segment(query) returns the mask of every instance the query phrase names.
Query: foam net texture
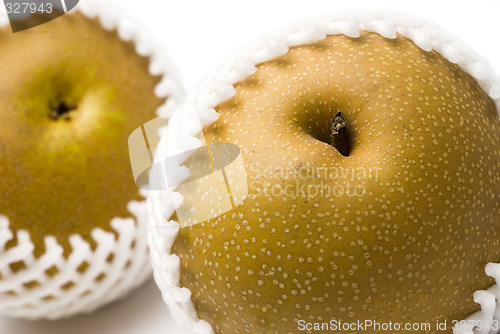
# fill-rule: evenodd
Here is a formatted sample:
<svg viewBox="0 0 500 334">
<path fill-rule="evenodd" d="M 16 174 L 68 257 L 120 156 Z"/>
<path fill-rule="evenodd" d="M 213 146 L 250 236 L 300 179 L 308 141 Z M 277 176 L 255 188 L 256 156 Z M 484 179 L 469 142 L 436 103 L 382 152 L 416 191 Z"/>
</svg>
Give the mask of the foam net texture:
<svg viewBox="0 0 500 334">
<path fill-rule="evenodd" d="M 256 72 L 256 65 L 273 59 L 287 53 L 290 47 L 320 41 L 328 35 L 336 35 L 343 34 L 353 38 L 360 37 L 360 30 L 373 32 L 390 39 L 396 38 L 397 33 L 411 40 L 424 51 L 434 50 L 476 78 L 482 88 L 495 102 L 500 111 L 500 79 L 486 59 L 479 55 L 458 38 L 450 34 L 434 23 L 402 13 L 384 10 L 376 11 L 339 12 L 333 15 L 297 22 L 285 28 L 263 36 L 249 45 L 238 50 L 218 66 L 212 69 L 194 90 L 188 94 L 185 100 L 171 116 L 168 125 L 160 131 L 161 138 L 155 159 L 160 161 L 179 153 L 200 147 L 203 143 L 195 137 L 203 127 L 212 123 L 219 118 L 214 106 L 231 98 L 236 92 L 232 85 Z M 178 193 L 167 190 L 159 192 L 151 192 L 148 201 L 150 213 L 151 232 L 148 239 L 151 248 L 155 280 L 162 291 L 164 300 L 169 306 L 176 319 L 180 323 L 191 333 L 209 334 L 214 332 L 208 323 L 199 319 L 191 299 L 191 292 L 180 284 L 180 261 L 178 256 L 171 253 L 171 247 L 178 233 L 179 225 L 177 221 L 168 219 L 182 202 L 182 196 Z M 500 264 L 489 264 L 486 268 L 486 274 L 494 278 L 497 284 L 486 291 L 477 291 L 474 295 L 474 301 L 480 304 L 481 310 L 469 318 L 479 320 L 484 323 L 489 320 L 500 320 Z M 472 322 L 454 329 L 454 333 L 488 333 L 488 330 L 473 329 Z"/>
<path fill-rule="evenodd" d="M 46 236 L 45 241 L 46 252 L 37 259 L 33 253 L 35 247 L 30 238 L 28 231 L 21 230 L 16 233 L 17 245 L 7 249 L 6 244 L 14 237 L 14 233 L 9 227 L 8 217 L 0 215 L 0 313 L 12 317 L 32 319 L 58 319 L 81 313 L 88 313 L 125 295 L 143 283 L 152 274 L 146 238 L 147 230 L 147 206 L 145 201 L 130 201 L 127 207 L 133 218 L 113 218 L 109 223 L 115 234 L 98 228 L 94 229 L 91 234 L 96 246 L 93 250 L 89 243 L 78 234 L 72 235 L 69 239 L 72 250 L 68 257 L 63 257 L 63 249 L 54 236 Z M 79 3 L 75 10 L 79 11 L 88 18 L 98 18 L 103 29 L 116 30 L 123 41 L 130 41 L 134 43 L 138 54 L 150 58 L 149 72 L 155 76 L 159 75 L 163 78 L 155 88 L 155 95 L 160 98 L 168 98 L 166 103 L 156 111 L 158 115 L 167 114 L 177 106 L 183 94 L 178 75 L 165 52 L 143 26 L 134 20 L 119 7 L 92 0 L 86 0 Z M 7 26 L 9 22 L 4 7 L 0 16 L 0 26 Z M 11 270 L 12 263 L 24 263 L 23 269 L 15 272 Z M 146 193 L 142 192 L 141 196 L 146 197 Z"/>
</svg>

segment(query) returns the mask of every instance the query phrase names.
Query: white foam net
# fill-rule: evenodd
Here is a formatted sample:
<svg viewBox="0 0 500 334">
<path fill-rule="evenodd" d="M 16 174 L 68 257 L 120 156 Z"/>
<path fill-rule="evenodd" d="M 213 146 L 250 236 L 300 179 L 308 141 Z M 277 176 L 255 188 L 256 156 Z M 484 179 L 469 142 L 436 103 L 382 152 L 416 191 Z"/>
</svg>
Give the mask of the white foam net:
<svg viewBox="0 0 500 334">
<path fill-rule="evenodd" d="M 418 46 L 426 51 L 434 50 L 476 78 L 482 88 L 495 102 L 500 112 L 500 78 L 487 60 L 479 55 L 458 38 L 450 34 L 435 24 L 403 13 L 384 10 L 374 11 L 339 12 L 333 15 L 298 22 L 285 28 L 263 36 L 247 46 L 238 50 L 218 66 L 214 68 L 188 96 L 170 118 L 168 126 L 159 132 L 162 136 L 155 159 L 161 161 L 182 152 L 186 152 L 202 145 L 201 141 L 196 138 L 201 126 L 206 126 L 217 120 L 218 115 L 214 109 L 216 105 L 229 99 L 235 94 L 234 84 L 254 73 L 257 64 L 268 61 L 285 54 L 291 47 L 322 40 L 328 35 L 343 34 L 354 38 L 358 37 L 361 30 L 377 33 L 386 38 L 396 38 L 396 32 L 411 40 Z M 167 190 L 160 192 L 152 192 L 149 197 L 149 201 L 151 232 L 148 239 L 152 253 L 153 265 L 155 278 L 162 291 L 165 302 L 169 305 L 174 316 L 189 332 L 204 334 L 214 333 L 212 327 L 198 317 L 188 289 L 180 285 L 180 261 L 178 256 L 171 253 L 171 247 L 177 235 L 179 223 L 168 219 L 183 201 L 181 195 Z M 500 319 L 500 309 L 498 300 L 500 296 L 500 264 L 489 264 L 486 269 L 486 274 L 495 278 L 497 284 L 487 291 L 479 291 L 474 294 L 474 300 L 481 305 L 481 311 L 468 318 L 484 321 Z M 454 329 L 455 333 L 488 333 L 487 329 L 473 329 L 474 323 L 470 322 Z"/>
<path fill-rule="evenodd" d="M 114 218 L 109 222 L 114 233 L 97 228 L 92 231 L 91 235 L 96 246 L 93 250 L 89 243 L 77 234 L 70 237 L 71 252 L 68 257 L 63 257 L 63 249 L 54 236 L 46 236 L 45 241 L 45 253 L 37 259 L 34 255 L 35 246 L 30 239 L 28 231 L 18 231 L 16 236 L 11 229 L 8 217 L 0 215 L 0 313 L 13 317 L 32 319 L 56 319 L 71 316 L 75 314 L 92 312 L 98 308 L 123 296 L 143 283 L 151 275 L 151 268 L 146 240 L 147 226 L 146 201 L 130 201 L 127 207 L 133 218 Z M 75 9 L 90 18 L 98 18 L 103 28 L 107 30 L 116 30 L 123 41 L 131 41 L 135 44 L 137 53 L 150 59 L 149 72 L 155 76 L 159 75 L 163 78 L 155 88 L 155 94 L 160 98 L 168 98 L 167 103 L 157 110 L 158 115 L 166 114 L 177 105 L 183 93 L 176 70 L 172 66 L 168 56 L 143 26 L 131 19 L 129 14 L 114 6 L 93 0 L 82 1 Z M 9 24 L 4 8 L 0 5 L 0 26 L 5 26 Z M 15 263 L 24 263 L 23 269 L 14 272 L 10 266 Z M 6 244 L 15 237 L 18 244 L 7 249 Z"/>
</svg>

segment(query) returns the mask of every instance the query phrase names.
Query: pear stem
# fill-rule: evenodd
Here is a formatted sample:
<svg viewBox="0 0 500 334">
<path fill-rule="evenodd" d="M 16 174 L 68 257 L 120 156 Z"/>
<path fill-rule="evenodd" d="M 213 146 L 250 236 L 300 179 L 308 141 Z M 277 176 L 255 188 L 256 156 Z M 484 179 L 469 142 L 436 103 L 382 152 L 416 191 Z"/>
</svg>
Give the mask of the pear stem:
<svg viewBox="0 0 500 334">
<path fill-rule="evenodd" d="M 73 104 L 67 104 L 64 98 L 59 98 L 59 99 L 58 103 L 54 106 L 51 107 L 52 110 L 50 116 L 52 119 L 56 120 L 61 118 L 65 120 L 69 120 L 70 118 L 70 111 L 75 109 L 77 105 Z"/>
<path fill-rule="evenodd" d="M 347 157 L 350 153 L 351 149 L 351 143 L 349 134 L 347 130 L 347 123 L 342 113 L 343 112 L 338 112 L 332 119 L 331 124 L 331 128 L 330 145 L 336 148 L 340 154 Z"/>
</svg>

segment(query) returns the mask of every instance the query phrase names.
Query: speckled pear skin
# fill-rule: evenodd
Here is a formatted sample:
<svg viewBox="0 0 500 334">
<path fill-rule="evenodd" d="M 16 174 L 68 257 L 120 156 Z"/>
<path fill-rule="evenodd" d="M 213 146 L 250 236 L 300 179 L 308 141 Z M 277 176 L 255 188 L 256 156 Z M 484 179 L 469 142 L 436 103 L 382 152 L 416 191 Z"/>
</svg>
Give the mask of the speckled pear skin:
<svg viewBox="0 0 500 334">
<path fill-rule="evenodd" d="M 241 206 L 213 220 L 181 229 L 171 251 L 181 258 L 181 284 L 192 291 L 192 298 L 200 318 L 209 322 L 217 333 L 296 333 L 299 319 L 314 322 L 373 320 L 384 322 L 428 322 L 461 320 L 480 308 L 472 299 L 473 292 L 490 286 L 495 282 L 483 272 L 487 262 L 500 262 L 500 123 L 494 102 L 480 87 L 474 78 L 436 53 L 421 50 L 411 41 L 400 36 L 393 40 L 365 32 L 355 39 L 341 35 L 331 36 L 317 43 L 294 47 L 285 55 L 257 66 L 256 73 L 236 84 L 237 95 L 216 107 L 221 117 L 204 131 L 207 142 L 229 142 L 241 146 L 249 183 L 249 196 Z M 352 143 L 352 153 L 346 158 L 328 143 L 331 119 L 340 110 L 346 119 Z M 304 197 L 300 190 L 303 185 L 325 187 L 324 194 Z"/>
<path fill-rule="evenodd" d="M 79 234 L 93 246 L 91 231 L 97 227 L 113 233 L 110 222 L 113 217 L 134 217 L 127 209 L 127 202 L 142 199 L 132 177 L 127 146 L 128 137 L 135 128 L 156 117 L 155 111 L 165 101 L 154 96 L 154 88 L 161 78 L 151 76 L 148 71 L 149 59 L 137 55 L 133 42 L 123 42 L 114 31 L 105 31 L 97 19 L 90 19 L 77 12 L 25 31 L 14 34 L 5 27 L 0 35 L 1 54 L 0 89 L 1 102 L 0 115 L 2 128 L 0 138 L 0 214 L 8 217 L 13 232 L 23 229 L 28 230 L 35 245 L 34 253 L 38 256 L 44 253 L 44 238 L 48 235 L 55 235 L 67 254 L 72 251 L 67 238 L 73 234 Z M 77 109 L 70 111 L 69 120 L 51 118 L 52 109 L 62 97 L 68 105 L 74 104 Z"/>
</svg>

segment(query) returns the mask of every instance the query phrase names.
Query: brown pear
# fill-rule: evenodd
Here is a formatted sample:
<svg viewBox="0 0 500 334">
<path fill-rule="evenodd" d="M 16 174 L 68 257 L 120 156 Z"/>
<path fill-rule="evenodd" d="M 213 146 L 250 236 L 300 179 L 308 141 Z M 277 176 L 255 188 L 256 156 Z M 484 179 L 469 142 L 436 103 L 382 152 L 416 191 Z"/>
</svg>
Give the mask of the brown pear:
<svg viewBox="0 0 500 334">
<path fill-rule="evenodd" d="M 69 239 L 73 235 L 78 235 L 94 249 L 97 245 L 91 233 L 97 228 L 118 235 L 110 223 L 114 217 L 136 219 L 127 206 L 131 200 L 144 200 L 133 180 L 128 151 L 128 137 L 132 131 L 142 124 L 156 117 L 156 109 L 166 100 L 155 96 L 154 89 L 162 77 L 149 74 L 150 59 L 137 54 L 134 43 L 122 41 L 115 30 L 106 31 L 97 19 L 91 19 L 77 12 L 65 15 L 45 24 L 14 34 L 7 28 L 2 29 L 0 36 L 2 51 L 0 55 L 0 125 L 0 216 L 6 217 L 14 237 L 6 246 L 6 251 L 18 246 L 17 232 L 27 231 L 34 245 L 34 258 L 39 258 L 46 253 L 45 238 L 52 235 L 62 247 L 66 258 L 73 252 Z M 23 270 L 30 271 L 28 260 L 8 264 L 10 270 L 2 271 L 7 264 L 0 262 L 0 281 Z M 22 282 L 24 288 L 38 288 L 46 279 L 32 281 Z M 59 274 L 59 268 L 49 268 L 46 273 L 49 277 Z M 83 274 L 93 263 L 82 263 L 78 270 Z M 61 289 L 70 289 L 81 282 L 69 282 Z M 1 291 L 11 296 L 21 293 L 20 291 Z M 41 295 L 49 300 L 59 296 Z M 112 253 L 107 262 L 113 262 Z"/>
<path fill-rule="evenodd" d="M 232 211 L 203 223 L 181 228 L 172 250 L 181 260 L 181 284 L 192 291 L 192 299 L 200 318 L 211 324 L 216 333 L 297 333 L 303 323 L 374 321 L 382 323 L 432 323 L 434 333 L 436 321 L 447 321 L 451 333 L 451 321 L 463 319 L 479 309 L 472 296 L 474 291 L 487 288 L 495 282 L 483 272 L 487 262 L 500 262 L 500 121 L 495 104 L 473 77 L 435 51 L 426 52 L 402 36 L 388 40 L 375 33 L 362 32 L 359 38 L 335 35 L 315 43 L 293 47 L 284 55 L 258 65 L 255 73 L 235 85 L 236 95 L 215 107 L 221 118 L 203 130 L 207 142 L 235 143 L 240 147 L 246 167 L 249 191 L 248 198 Z"/>
</svg>

